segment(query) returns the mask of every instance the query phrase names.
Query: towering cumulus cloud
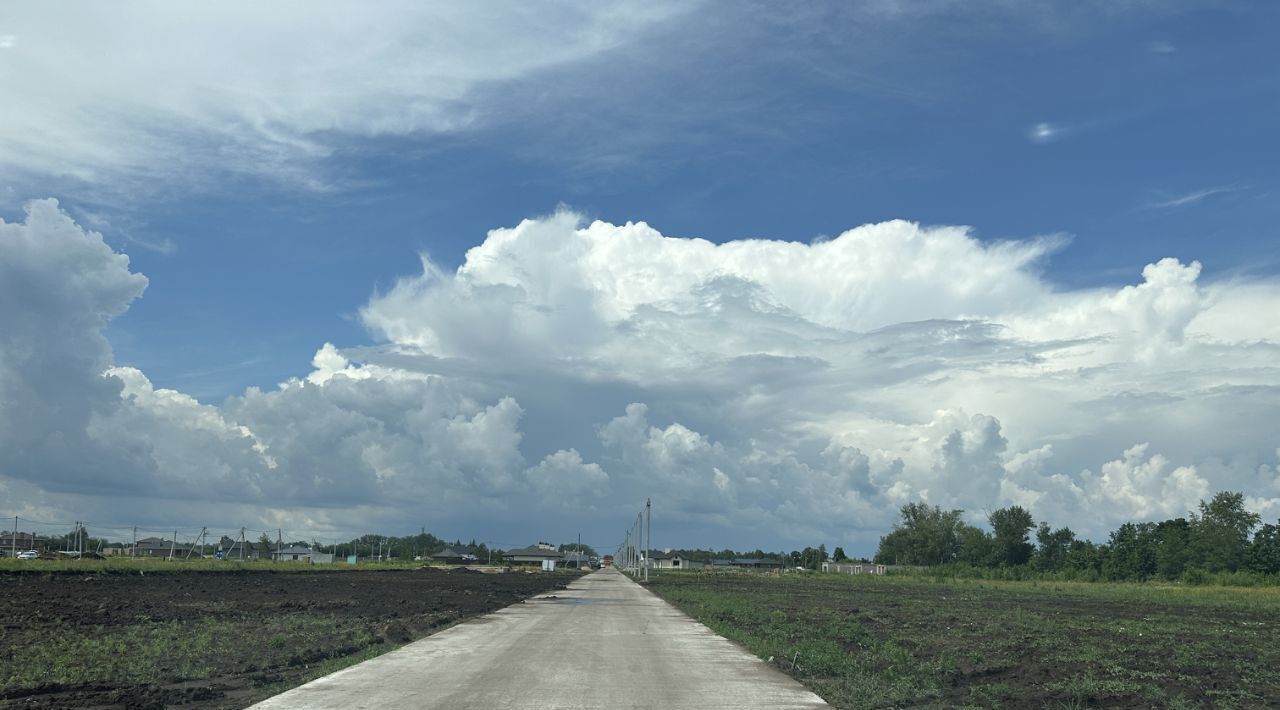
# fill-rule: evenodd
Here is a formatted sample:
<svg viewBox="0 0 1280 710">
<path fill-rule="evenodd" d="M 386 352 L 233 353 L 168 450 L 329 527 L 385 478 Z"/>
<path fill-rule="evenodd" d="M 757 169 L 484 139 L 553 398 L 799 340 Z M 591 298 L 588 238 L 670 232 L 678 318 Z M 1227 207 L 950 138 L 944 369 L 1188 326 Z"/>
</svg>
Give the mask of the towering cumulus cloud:
<svg viewBox="0 0 1280 710">
<path fill-rule="evenodd" d="M 93 426 L 120 407 L 123 382 L 103 375 L 111 363 L 111 348 L 101 332 L 108 320 L 123 313 L 148 285 L 145 277 L 130 272 L 128 257 L 113 252 L 96 233 L 83 231 L 59 210 L 55 200 L 30 203 L 24 224 L 0 223 L 0 471 L 9 477 L 38 481 L 52 490 L 85 486 L 106 487 L 125 469 L 151 467 L 145 452 L 114 440 L 93 436 Z"/>
<path fill-rule="evenodd" d="M 1039 516 L 1098 535 L 1118 520 L 1181 514 L 1217 489 L 1244 490 L 1260 513 L 1280 515 L 1275 412 L 1280 400 L 1280 321 L 1258 315 L 1280 312 L 1280 285 L 1273 281 L 1204 282 L 1199 263 L 1157 258 L 1130 286 L 1064 291 L 1041 278 L 1038 268 L 1065 239 L 983 243 L 963 227 L 927 227 L 900 221 L 866 225 L 812 244 L 751 240 L 724 243 L 667 237 L 645 224 L 585 224 L 569 211 L 494 231 L 451 273 L 424 259 L 422 272 L 373 297 L 360 312 L 376 344 L 343 350 L 324 343 L 306 372 L 270 391 L 250 390 L 215 407 L 154 385 L 137 369 L 115 366 L 101 329 L 146 287 L 127 262 L 47 201 L 32 203 L 23 223 L 0 225 L 0 469 L 9 495 L 54 508 L 91 507 L 114 497 L 199 499 L 229 515 L 351 529 L 421 520 L 534 531 L 562 525 L 567 509 L 584 525 L 616 519 L 646 495 L 660 500 L 669 530 L 695 544 L 747 533 L 762 546 L 814 539 L 869 544 L 892 520 L 896 506 L 917 499 L 976 512 L 1014 502 Z"/>
</svg>

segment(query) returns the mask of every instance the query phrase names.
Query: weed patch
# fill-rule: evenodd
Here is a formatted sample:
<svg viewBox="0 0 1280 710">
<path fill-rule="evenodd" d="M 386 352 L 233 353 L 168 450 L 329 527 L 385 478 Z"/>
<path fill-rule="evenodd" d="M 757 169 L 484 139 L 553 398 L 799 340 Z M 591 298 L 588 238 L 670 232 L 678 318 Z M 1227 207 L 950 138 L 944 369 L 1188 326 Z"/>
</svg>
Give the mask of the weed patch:
<svg viewBox="0 0 1280 710">
<path fill-rule="evenodd" d="M 1124 584 L 844 576 L 809 574 L 775 576 L 742 574 L 676 573 L 654 576 L 649 588 L 698 620 L 805 683 L 837 708 L 865 708 L 913 706 L 1031 708 L 1050 707 L 1263 706 L 1280 696 L 1280 645 L 1273 640 L 1280 623 L 1280 595 L 1276 589 Z"/>
</svg>

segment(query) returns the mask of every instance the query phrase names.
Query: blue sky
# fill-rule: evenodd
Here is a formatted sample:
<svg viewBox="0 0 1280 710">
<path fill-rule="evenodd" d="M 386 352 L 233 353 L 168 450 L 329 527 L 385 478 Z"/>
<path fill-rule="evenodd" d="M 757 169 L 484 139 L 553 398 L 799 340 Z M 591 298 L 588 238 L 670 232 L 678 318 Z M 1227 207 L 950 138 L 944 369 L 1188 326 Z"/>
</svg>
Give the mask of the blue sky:
<svg viewBox="0 0 1280 710">
<path fill-rule="evenodd" d="M 1167 257 L 1198 264 L 1203 303 L 1235 303 L 1218 291 L 1242 282 L 1267 295 L 1280 273 L 1276 116 L 1280 115 L 1280 9 L 1259 3 L 916 3 L 548 6 L 545 11 L 336 7 L 332 18 L 301 21 L 285 6 L 247 22 L 235 6 L 180 17 L 172 7 L 142 4 L 127 12 L 100 8 L 65 25 L 35 3 L 0 18 L 0 88 L 19 109 L 0 123 L 0 213 L 12 225 L 23 224 L 24 203 L 48 197 L 147 276 L 146 292 L 106 324 L 103 365 L 132 368 L 228 418 L 246 389 L 307 377 L 323 344 L 477 362 L 486 356 L 459 345 L 389 334 L 376 317 L 398 284 L 419 279 L 421 253 L 447 275 L 492 231 L 571 210 L 578 224 L 644 222 L 667 237 L 698 237 L 719 244 L 749 239 L 810 243 L 833 239 L 857 226 L 902 219 L 926 226 L 970 226 L 968 249 L 997 251 L 1000 243 L 1054 243 L 1028 262 L 1009 269 L 979 265 L 951 308 L 900 307 L 918 320 L 979 320 L 1015 330 L 1019 304 L 996 308 L 962 301 L 983 279 L 1034 279 L 1037 296 L 1081 302 L 1143 282 L 1143 268 Z M 634 463 L 605 461 L 610 445 L 595 440 L 628 402 L 645 403 L 657 431 L 680 425 L 729 450 L 767 439 L 730 397 L 704 413 L 636 374 L 618 394 L 581 390 L 591 412 L 574 434 L 535 421 L 552 396 L 479 368 L 464 377 L 494 402 L 513 395 L 524 411 L 516 474 L 570 445 L 612 482 Z M 995 416 L 1007 439 L 993 465 L 1004 482 L 974 496 L 937 494 L 931 501 L 975 509 L 1034 500 L 1048 515 L 1082 510 L 1011 493 L 1014 458 L 1056 443 L 1054 463 L 1038 475 L 1076 476 L 1125 459 L 1152 432 L 1125 430 L 1132 442 L 1081 432 L 1025 428 L 959 393 L 951 404 L 971 424 L 974 416 Z M 862 503 L 841 513 L 855 527 L 789 523 L 786 507 L 751 546 L 820 536 L 866 549 L 894 509 L 893 481 L 872 475 Z M 1210 487 L 1240 484 L 1249 470 L 1259 502 L 1280 494 L 1259 482 L 1280 441 L 1249 440 L 1236 449 L 1184 450 L 1166 474 L 1191 466 Z M 689 503 L 679 519 L 690 533 L 724 545 L 741 536 L 731 506 Z M 827 443 L 876 428 L 805 410 L 794 422 L 759 424 L 772 433 L 822 430 Z M 770 291 L 804 323 L 862 334 L 900 322 L 888 317 L 842 319 Z M 1154 328 L 1184 348 L 1183 326 L 1212 331 L 1202 342 L 1269 342 L 1277 316 L 1244 306 L 1258 320 L 1252 338 L 1187 326 L 1197 317 Z M 1138 370 L 1106 394 L 1171 395 L 1148 355 L 1119 357 Z M 1274 396 L 1274 369 L 1245 382 L 1207 378 L 1204 387 L 1263 387 L 1263 412 Z M 620 492 L 641 496 L 643 487 L 616 486 L 601 496 L 593 525 L 605 527 Z M 871 417 L 896 426 L 933 426 L 947 417 L 903 413 Z M 752 266 L 720 264 L 703 275 L 752 273 Z M 45 498 L 50 515 L 88 502 Z M 754 344 L 735 357 L 775 354 L 780 346 Z M 853 446 L 895 457 L 889 440 Z M 228 517 L 288 515 L 263 509 L 220 513 Z M 824 448 L 800 436 L 798 460 Z M 298 526 L 339 524 L 297 512 Z M 867 302 L 903 299 L 890 285 Z M 1135 504 L 1115 518 L 1165 510 Z M 1116 333 L 1071 333 L 1082 338 L 1125 339 Z"/>
<path fill-rule="evenodd" d="M 351 313 L 377 286 L 415 269 L 418 250 L 454 267 L 487 230 L 568 205 L 596 219 L 648 221 L 666 233 L 721 241 L 749 237 L 807 241 L 868 222 L 902 218 L 929 224 L 970 224 L 984 240 L 1015 239 L 1050 233 L 1070 234 L 1073 244 L 1046 263 L 1048 277 L 1066 286 L 1121 284 L 1157 254 L 1199 259 L 1212 272 L 1276 273 L 1280 249 L 1268 235 L 1278 216 L 1275 116 L 1280 115 L 1280 79 L 1274 74 L 1276 10 L 1250 8 L 1065 14 L 1052 20 L 997 10 L 865 19 L 830 8 L 801 18 L 788 11 L 711 9 L 652 30 L 639 42 L 570 66 L 548 68 L 527 79 L 481 89 L 495 104 L 519 108 L 460 135 L 409 136 L 345 142 L 317 170 L 361 183 L 336 194 L 314 194 L 235 175 L 195 194 L 165 195 L 158 209 L 125 210 L 139 240 L 174 245 L 171 253 L 150 253 L 109 234 L 152 279 L 151 296 L 112 325 L 118 359 L 143 366 L 167 386 L 190 388 L 215 401 L 250 384 L 268 385 L 293 373 L 297 361 L 327 339 L 354 345 L 366 339 Z M 1054 137 L 1039 143 L 1029 137 L 1039 124 L 1051 125 Z"/>
</svg>

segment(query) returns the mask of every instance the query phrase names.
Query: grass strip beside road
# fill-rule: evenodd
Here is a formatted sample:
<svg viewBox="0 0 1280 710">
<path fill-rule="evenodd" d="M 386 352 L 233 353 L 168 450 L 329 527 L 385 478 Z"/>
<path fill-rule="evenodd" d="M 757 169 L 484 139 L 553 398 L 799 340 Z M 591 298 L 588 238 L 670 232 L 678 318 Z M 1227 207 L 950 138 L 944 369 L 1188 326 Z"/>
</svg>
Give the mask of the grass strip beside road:
<svg viewBox="0 0 1280 710">
<path fill-rule="evenodd" d="M 1269 588 L 1238 589 L 1129 584 L 1004 582 L 812 574 L 769 575 L 701 573 L 666 573 L 654 576 L 649 588 L 694 618 L 803 682 L 834 706 L 844 708 L 924 706 L 1018 708 L 1124 706 L 1260 708 L 1280 697 L 1280 590 Z"/>
</svg>

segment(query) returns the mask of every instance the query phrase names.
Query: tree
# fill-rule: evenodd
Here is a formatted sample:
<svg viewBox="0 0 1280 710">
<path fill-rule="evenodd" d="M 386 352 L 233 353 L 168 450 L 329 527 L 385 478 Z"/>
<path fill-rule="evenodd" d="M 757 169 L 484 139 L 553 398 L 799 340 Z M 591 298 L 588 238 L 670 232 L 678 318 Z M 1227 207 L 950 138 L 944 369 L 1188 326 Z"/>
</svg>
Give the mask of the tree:
<svg viewBox="0 0 1280 710">
<path fill-rule="evenodd" d="M 834 551 L 832 556 L 833 562 L 842 562 L 848 559 L 845 552 L 841 546 L 837 546 Z"/>
<path fill-rule="evenodd" d="M 1053 571 L 1062 569 L 1065 564 L 1068 553 L 1075 538 L 1074 534 L 1067 526 L 1053 531 L 1047 523 L 1042 522 L 1037 529 L 1036 538 L 1038 546 L 1035 555 L 1036 565 L 1039 569 Z"/>
<path fill-rule="evenodd" d="M 1157 571 L 1157 551 L 1155 531 L 1156 527 L 1154 523 L 1125 523 L 1111 533 L 1108 552 L 1102 566 L 1102 572 L 1107 578 L 1115 580 L 1127 579 L 1146 580 Z"/>
<path fill-rule="evenodd" d="M 1105 546 L 1099 546 L 1088 540 L 1082 540 L 1076 539 L 1070 545 L 1063 563 L 1063 568 L 1077 572 L 1087 572 L 1093 574 L 1100 574 L 1106 550 Z"/>
<path fill-rule="evenodd" d="M 996 560 L 1000 565 L 1013 566 L 1025 564 L 1030 558 L 1034 548 L 1029 541 L 1029 534 L 1034 524 L 1031 514 L 1020 506 L 1012 506 L 1007 508 L 996 510 L 989 515 L 988 520 L 993 529 L 993 534 Z"/>
<path fill-rule="evenodd" d="M 1184 518 L 1178 518 L 1159 522 L 1155 529 L 1156 559 L 1157 574 L 1165 579 L 1176 580 L 1181 576 L 1189 564 L 1192 552 L 1190 545 L 1192 537 L 1192 530 L 1189 521 Z"/>
<path fill-rule="evenodd" d="M 821 544 L 818 548 L 808 547 L 801 551 L 792 551 L 788 556 L 791 565 L 798 567 L 802 567 L 806 569 L 817 570 L 826 559 L 825 544 Z"/>
<path fill-rule="evenodd" d="M 1280 526 L 1269 524 L 1265 524 L 1255 535 L 1253 540 L 1246 553 L 1246 567 L 1252 571 L 1267 574 L 1273 574 L 1280 573 Z"/>
<path fill-rule="evenodd" d="M 944 511 L 938 506 L 930 506 L 923 502 L 906 504 L 900 510 L 902 519 L 889 534 L 882 538 L 875 559 L 881 563 L 920 565 L 932 565 L 954 561 L 960 549 L 961 510 Z"/>
<path fill-rule="evenodd" d="M 272 547 L 272 541 L 265 532 L 260 537 L 258 543 L 258 549 L 262 556 L 269 558 Z"/>
<path fill-rule="evenodd" d="M 1243 493 L 1235 492 L 1218 492 L 1209 502 L 1201 501 L 1199 515 L 1191 515 L 1193 558 L 1206 571 L 1236 571 L 1243 565 L 1251 531 L 1260 523 L 1260 516 L 1245 509 Z"/>
<path fill-rule="evenodd" d="M 969 525 L 963 525 L 959 532 L 960 550 L 957 557 L 957 561 L 976 567 L 990 567 L 996 565 L 994 542 L 992 536 L 982 529 Z"/>
</svg>

